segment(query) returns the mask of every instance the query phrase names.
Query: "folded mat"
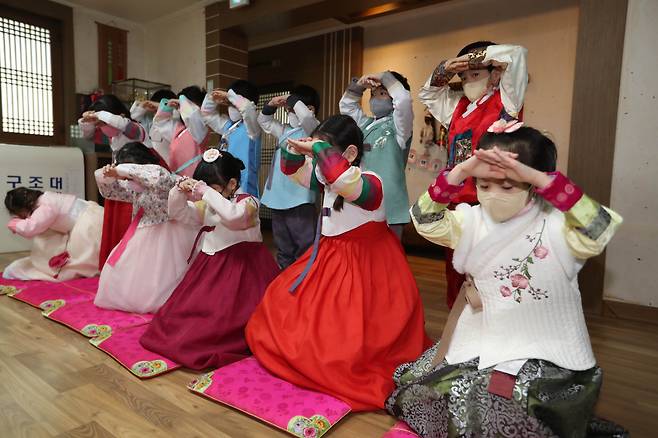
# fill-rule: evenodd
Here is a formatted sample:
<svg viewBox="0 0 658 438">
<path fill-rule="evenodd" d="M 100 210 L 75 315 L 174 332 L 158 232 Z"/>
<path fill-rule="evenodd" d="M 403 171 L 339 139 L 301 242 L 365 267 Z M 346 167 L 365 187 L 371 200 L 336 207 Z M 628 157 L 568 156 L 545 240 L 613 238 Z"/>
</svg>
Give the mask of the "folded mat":
<svg viewBox="0 0 658 438">
<path fill-rule="evenodd" d="M 298 437 L 320 437 L 350 412 L 350 407 L 344 402 L 328 395 L 295 386 L 268 373 L 253 356 L 200 376 L 187 386 L 190 390 L 213 400 L 232 407 Z"/>
<path fill-rule="evenodd" d="M 180 365 L 158 354 L 145 349 L 139 342 L 139 340 L 148 327 L 148 323 L 142 325 L 119 329 L 109 332 L 103 332 L 94 338 L 90 339 L 90 343 L 96 347 L 109 355 L 136 376 L 143 379 L 157 376 L 167 372 L 172 371 L 180 367 Z"/>
</svg>

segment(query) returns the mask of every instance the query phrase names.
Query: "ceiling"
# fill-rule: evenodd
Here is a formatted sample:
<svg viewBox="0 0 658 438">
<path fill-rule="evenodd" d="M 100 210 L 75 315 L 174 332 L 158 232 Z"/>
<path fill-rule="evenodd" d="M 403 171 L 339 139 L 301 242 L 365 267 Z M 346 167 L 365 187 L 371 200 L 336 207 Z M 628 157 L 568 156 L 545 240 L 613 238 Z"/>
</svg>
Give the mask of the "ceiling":
<svg viewBox="0 0 658 438">
<path fill-rule="evenodd" d="M 54 0 L 60 3 L 66 4 L 70 6 L 79 6 L 98 11 L 138 23 L 145 23 L 174 13 L 194 5 L 205 5 L 218 0 Z"/>
</svg>

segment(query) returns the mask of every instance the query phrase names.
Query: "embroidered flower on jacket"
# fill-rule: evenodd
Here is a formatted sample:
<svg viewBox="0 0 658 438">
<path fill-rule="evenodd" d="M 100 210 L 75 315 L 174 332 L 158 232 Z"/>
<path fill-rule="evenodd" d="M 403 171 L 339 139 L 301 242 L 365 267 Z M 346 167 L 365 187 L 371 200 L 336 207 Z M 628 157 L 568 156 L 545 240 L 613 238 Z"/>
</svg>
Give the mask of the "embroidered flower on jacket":
<svg viewBox="0 0 658 438">
<path fill-rule="evenodd" d="M 548 291 L 531 285 L 533 277 L 530 271 L 530 265 L 535 265 L 535 260 L 539 261 L 543 260 L 549 255 L 549 251 L 542 243 L 543 234 L 546 226 L 546 220 L 544 220 L 540 231 L 536 233 L 525 236 L 525 240 L 532 244 L 532 247 L 525 257 L 512 258 L 513 264 L 505 266 L 501 266 L 493 272 L 495 278 L 502 281 L 509 281 L 511 284 L 511 288 L 507 285 L 502 285 L 500 288 L 501 295 L 506 298 L 512 296 L 514 300 L 519 304 L 522 300 L 522 292 L 529 294 L 535 300 L 540 300 L 548 297 Z"/>
<path fill-rule="evenodd" d="M 529 283 L 528 278 L 520 274 L 515 274 L 511 276 L 510 275 L 510 279 L 514 288 L 525 289 L 527 288 Z"/>
<path fill-rule="evenodd" d="M 547 248 L 543 246 L 537 246 L 533 251 L 534 256 L 538 258 L 539 259 L 543 259 L 547 256 L 549 252 Z"/>
</svg>

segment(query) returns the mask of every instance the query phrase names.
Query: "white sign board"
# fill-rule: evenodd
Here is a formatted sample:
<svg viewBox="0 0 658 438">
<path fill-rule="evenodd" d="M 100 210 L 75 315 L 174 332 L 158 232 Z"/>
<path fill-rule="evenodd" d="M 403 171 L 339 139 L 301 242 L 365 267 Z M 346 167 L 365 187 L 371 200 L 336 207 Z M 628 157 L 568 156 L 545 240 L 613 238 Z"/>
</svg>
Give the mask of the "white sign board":
<svg viewBox="0 0 658 438">
<path fill-rule="evenodd" d="M 73 194 L 84 199 L 85 195 L 84 176 L 84 161 L 82 151 L 74 147 L 43 147 L 0 144 L 0 209 L 0 253 L 23 251 L 30 249 L 30 241 L 19 236 L 14 235 L 7 229 L 6 225 L 10 218 L 4 204 L 4 199 L 7 191 L 17 187 L 25 187 L 48 191 Z"/>
</svg>

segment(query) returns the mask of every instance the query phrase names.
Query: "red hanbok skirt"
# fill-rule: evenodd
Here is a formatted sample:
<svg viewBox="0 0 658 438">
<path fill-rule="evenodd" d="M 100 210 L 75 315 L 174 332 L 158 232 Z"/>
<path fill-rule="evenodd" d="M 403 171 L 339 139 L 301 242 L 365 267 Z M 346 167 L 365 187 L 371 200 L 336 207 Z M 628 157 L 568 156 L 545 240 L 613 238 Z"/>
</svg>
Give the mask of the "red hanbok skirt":
<svg viewBox="0 0 658 438">
<path fill-rule="evenodd" d="M 433 342 L 425 335 L 423 307 L 416 284 L 399 241 L 384 222 L 370 222 L 339 236 L 321 238 L 317 257 L 306 278 L 292 295 L 289 290 L 309 260 L 312 248 L 274 280 L 247 325 L 246 334 L 249 347 L 262 365 L 275 375 L 296 385 L 329 394 L 350 404 L 354 411 L 383 409 L 385 401 L 395 387 L 391 375 L 399 364 L 416 359 Z"/>
<path fill-rule="evenodd" d="M 99 269 L 101 270 L 114 247 L 119 243 L 129 226 L 132 220 L 132 213 L 133 207 L 131 203 L 116 201 L 105 198 L 104 205 L 104 210 L 102 234 L 99 256 Z"/>
</svg>

